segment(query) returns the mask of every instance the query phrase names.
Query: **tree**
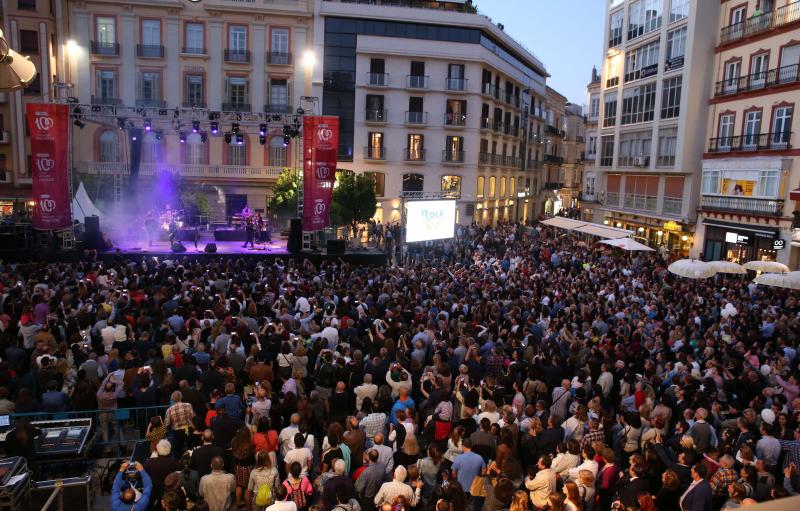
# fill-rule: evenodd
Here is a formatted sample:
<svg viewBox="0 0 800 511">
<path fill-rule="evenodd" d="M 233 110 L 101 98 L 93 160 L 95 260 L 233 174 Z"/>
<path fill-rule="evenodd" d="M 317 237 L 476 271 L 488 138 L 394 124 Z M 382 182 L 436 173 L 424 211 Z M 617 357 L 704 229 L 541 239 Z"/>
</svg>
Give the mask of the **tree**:
<svg viewBox="0 0 800 511">
<path fill-rule="evenodd" d="M 296 171 L 292 169 L 286 168 L 280 174 L 273 190 L 274 194 L 271 198 L 269 204 L 270 210 L 277 213 L 293 213 L 297 211 L 298 191 L 298 176 Z"/>
<path fill-rule="evenodd" d="M 348 225 L 354 222 L 366 222 L 374 216 L 376 209 L 376 197 L 372 179 L 364 174 L 356 174 L 351 171 L 338 171 L 337 176 L 337 186 L 333 192 L 331 208 L 331 220 L 334 225 Z"/>
<path fill-rule="evenodd" d="M 181 207 L 185 210 L 186 217 L 191 221 L 195 221 L 200 217 L 208 217 L 210 214 L 210 203 L 207 195 L 200 190 L 201 189 L 185 189 L 181 191 L 180 198 Z"/>
</svg>

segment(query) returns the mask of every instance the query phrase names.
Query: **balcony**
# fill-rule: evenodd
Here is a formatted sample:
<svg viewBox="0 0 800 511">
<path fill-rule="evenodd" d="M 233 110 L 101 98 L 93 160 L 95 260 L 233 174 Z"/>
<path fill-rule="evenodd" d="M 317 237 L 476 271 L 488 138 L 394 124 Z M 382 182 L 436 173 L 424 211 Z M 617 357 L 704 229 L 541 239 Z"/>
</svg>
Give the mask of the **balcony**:
<svg viewBox="0 0 800 511">
<path fill-rule="evenodd" d="M 427 112 L 409 111 L 405 111 L 405 123 L 413 125 L 423 125 L 427 123 Z"/>
<path fill-rule="evenodd" d="M 564 184 L 565 183 L 559 182 L 547 182 L 543 184 L 543 190 L 558 190 L 562 188 L 563 188 Z"/>
<path fill-rule="evenodd" d="M 389 83 L 389 74 L 385 73 L 366 73 L 366 85 L 373 87 L 388 87 Z"/>
<path fill-rule="evenodd" d="M 386 158 L 386 147 L 382 147 L 364 146 L 364 160 L 375 161 L 384 161 Z"/>
<path fill-rule="evenodd" d="M 546 154 L 543 156 L 543 160 L 545 163 L 549 163 L 562 164 L 564 160 L 564 158 L 560 156 Z"/>
<path fill-rule="evenodd" d="M 657 205 L 657 196 L 651 196 L 636 194 L 630 194 L 626 193 L 624 197 L 624 208 L 634 210 L 640 211 L 655 212 Z"/>
<path fill-rule="evenodd" d="M 480 125 L 480 129 L 483 130 L 491 130 L 493 126 L 493 119 L 488 117 L 483 117 L 485 118 L 481 118 Z"/>
<path fill-rule="evenodd" d="M 408 148 L 404 148 L 404 161 L 409 162 L 425 162 L 425 149 Z"/>
<path fill-rule="evenodd" d="M 120 47 L 119 43 L 113 42 L 107 42 L 91 41 L 90 45 L 91 53 L 95 55 L 112 56 L 119 56 L 120 51 Z"/>
<path fill-rule="evenodd" d="M 222 110 L 229 112 L 251 112 L 251 105 L 246 103 L 240 102 L 223 102 L 222 105 Z"/>
<path fill-rule="evenodd" d="M 486 82 L 482 84 L 481 94 L 492 97 L 497 98 L 499 97 L 499 88 L 495 86 L 490 82 Z"/>
<path fill-rule="evenodd" d="M 188 55 L 203 56 L 207 55 L 207 48 L 191 47 L 182 47 L 182 54 Z"/>
<path fill-rule="evenodd" d="M 365 122 L 370 123 L 386 123 L 388 118 L 388 110 L 365 110 Z"/>
<path fill-rule="evenodd" d="M 520 130 L 519 126 L 515 125 L 513 126 L 511 126 L 511 127 L 508 134 L 509 134 L 513 137 L 518 137 L 519 135 Z"/>
<path fill-rule="evenodd" d="M 800 82 L 800 65 L 794 64 L 758 73 L 756 73 L 726 80 L 718 81 L 715 87 L 715 97 L 733 95 L 756 90 L 760 90 L 782 85 Z"/>
<path fill-rule="evenodd" d="M 781 28 L 800 21 L 800 1 L 795 1 L 773 11 L 765 12 L 741 22 L 722 28 L 720 35 L 720 45 L 726 45 L 742 39 L 750 37 L 776 29 Z"/>
<path fill-rule="evenodd" d="M 610 206 L 615 207 L 619 207 L 620 200 L 620 196 L 619 192 L 607 192 L 606 194 L 605 201 L 603 201 L 604 204 Z"/>
<path fill-rule="evenodd" d="M 266 63 L 270 65 L 292 65 L 292 54 L 287 52 L 266 52 Z"/>
<path fill-rule="evenodd" d="M 142 163 L 139 172 L 140 176 L 154 176 L 160 173 L 167 172 L 187 178 L 212 179 L 218 179 L 223 181 L 240 180 L 254 180 L 277 179 L 283 170 L 282 167 L 271 166 L 267 167 L 246 166 L 209 165 L 150 163 Z M 125 163 L 113 163 L 90 161 L 85 161 L 77 163 L 77 169 L 79 173 L 98 175 L 129 175 L 129 165 Z"/>
<path fill-rule="evenodd" d="M 198 101 L 191 100 L 187 101 L 184 101 L 182 104 L 183 108 L 198 108 L 202 109 L 206 108 L 206 103 L 201 101 Z"/>
<path fill-rule="evenodd" d="M 136 51 L 137 57 L 146 58 L 164 58 L 164 45 L 156 45 L 136 44 Z"/>
<path fill-rule="evenodd" d="M 777 133 L 770 133 L 728 137 L 710 138 L 708 152 L 713 153 L 742 152 L 765 151 L 781 151 L 791 149 L 791 132 L 781 132 Z"/>
<path fill-rule="evenodd" d="M 464 163 L 464 159 L 465 153 L 462 151 L 442 150 L 442 162 L 445 163 L 461 164 Z"/>
<path fill-rule="evenodd" d="M 466 121 L 467 117 L 466 114 L 461 114 L 449 112 L 444 115 L 444 125 L 451 127 L 462 127 L 466 126 Z"/>
<path fill-rule="evenodd" d="M 468 84 L 468 79 L 462 78 L 455 78 L 447 77 L 446 80 L 446 90 L 454 92 L 466 92 Z"/>
<path fill-rule="evenodd" d="M 118 106 L 122 105 L 122 101 L 120 98 L 105 96 L 91 96 L 91 102 L 93 105 L 114 106 Z"/>
<path fill-rule="evenodd" d="M 406 87 L 412 89 L 429 89 L 429 76 L 412 75 L 406 75 Z"/>
<path fill-rule="evenodd" d="M 772 216 L 781 216 L 784 208 L 784 200 L 780 199 L 770 199 L 735 196 L 723 196 L 703 195 L 701 198 L 700 207 L 706 210 L 710 210 L 730 212 L 737 212 L 757 214 Z"/>
<path fill-rule="evenodd" d="M 482 165 L 491 165 L 492 159 L 492 153 L 480 152 L 479 155 L 479 164 Z"/>
<path fill-rule="evenodd" d="M 8 144 L 10 141 L 10 135 L 9 131 L 3 130 L 1 131 L 0 132 L 0 144 Z"/>
<path fill-rule="evenodd" d="M 664 197 L 663 212 L 664 215 L 681 216 L 683 202 L 681 198 Z"/>
<path fill-rule="evenodd" d="M 502 132 L 506 131 L 506 126 L 503 122 L 502 120 L 496 120 L 494 121 L 493 130 L 496 132 Z"/>
<path fill-rule="evenodd" d="M 503 156 L 503 161 L 502 165 L 506 167 L 516 168 L 521 169 L 522 167 L 522 160 L 519 158 L 511 156 Z"/>
<path fill-rule="evenodd" d="M 148 98 L 150 99 L 136 99 L 136 106 L 146 108 L 166 108 L 166 101 L 161 99 Z"/>
<path fill-rule="evenodd" d="M 232 63 L 246 64 L 250 63 L 251 53 L 249 50 L 235 49 L 224 49 L 224 58 L 225 62 Z"/>
<path fill-rule="evenodd" d="M 289 114 L 293 113 L 293 109 L 292 105 L 279 103 L 280 104 L 264 104 L 264 112 L 272 114 Z"/>
<path fill-rule="evenodd" d="M 529 170 L 540 170 L 542 167 L 542 161 L 529 159 L 528 161 L 527 159 L 526 169 Z"/>
<path fill-rule="evenodd" d="M 545 128 L 545 134 L 548 135 L 562 137 L 564 136 L 564 132 L 556 127 L 551 125 L 547 125 Z"/>
</svg>

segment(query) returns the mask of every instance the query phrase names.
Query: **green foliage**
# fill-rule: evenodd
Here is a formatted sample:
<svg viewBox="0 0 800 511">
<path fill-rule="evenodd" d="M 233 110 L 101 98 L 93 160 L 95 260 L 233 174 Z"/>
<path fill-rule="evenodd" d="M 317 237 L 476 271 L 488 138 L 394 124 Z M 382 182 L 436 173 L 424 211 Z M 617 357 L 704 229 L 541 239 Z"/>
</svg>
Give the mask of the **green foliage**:
<svg viewBox="0 0 800 511">
<path fill-rule="evenodd" d="M 297 210 L 298 191 L 298 176 L 296 171 L 292 169 L 286 168 L 279 175 L 273 191 L 273 195 L 270 200 L 268 205 L 271 210 L 278 213 L 283 213 Z"/>
<path fill-rule="evenodd" d="M 465 12 L 470 13 L 477 13 L 478 9 L 477 4 L 474 4 L 473 0 L 466 0 L 465 5 L 464 3 Z"/>
<path fill-rule="evenodd" d="M 189 218 L 195 218 L 199 216 L 209 216 L 210 212 L 210 203 L 207 195 L 198 189 L 193 189 L 191 190 L 183 190 L 180 195 L 180 201 L 183 208 Z"/>
<path fill-rule="evenodd" d="M 363 174 L 356 174 L 350 171 L 337 171 L 337 186 L 334 190 L 331 207 L 331 220 L 334 225 L 346 225 L 354 222 L 366 222 L 374 216 L 376 209 L 376 198 L 372 179 Z"/>
</svg>

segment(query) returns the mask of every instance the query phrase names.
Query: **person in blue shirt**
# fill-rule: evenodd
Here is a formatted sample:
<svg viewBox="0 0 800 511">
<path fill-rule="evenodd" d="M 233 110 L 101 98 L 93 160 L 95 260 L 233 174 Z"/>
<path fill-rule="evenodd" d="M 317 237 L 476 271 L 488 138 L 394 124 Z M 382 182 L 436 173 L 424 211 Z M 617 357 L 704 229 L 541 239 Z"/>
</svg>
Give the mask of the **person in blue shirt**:
<svg viewBox="0 0 800 511">
<path fill-rule="evenodd" d="M 392 407 L 390 414 L 391 422 L 394 426 L 398 425 L 396 414 L 399 410 L 415 410 L 415 402 L 408 394 L 408 387 L 400 387 L 399 392 L 399 396 Z"/>
<path fill-rule="evenodd" d="M 58 389 L 59 386 L 57 380 L 50 380 L 47 384 L 47 392 L 42 394 L 42 410 L 48 412 L 63 412 L 69 410 L 69 397 Z"/>
<path fill-rule="evenodd" d="M 452 476 L 458 480 L 464 490 L 468 493 L 474 478 L 481 475 L 486 466 L 485 462 L 481 456 L 472 451 L 472 442 L 468 437 L 462 440 L 462 453 L 456 457 L 451 468 Z"/>
<path fill-rule="evenodd" d="M 218 411 L 223 405 L 227 413 L 232 417 L 243 419 L 245 409 L 241 398 L 235 394 L 235 385 L 229 382 L 225 387 L 225 393 L 226 395 L 218 400 L 215 407 Z"/>
<path fill-rule="evenodd" d="M 111 507 L 112 511 L 145 511 L 148 507 L 152 490 L 152 481 L 150 477 L 139 462 L 135 462 L 135 468 L 137 473 L 135 479 L 132 480 L 128 478 L 126 473 L 130 463 L 123 463 L 120 468 L 114 480 L 111 493 Z M 137 488 L 141 483 L 141 489 Z M 137 491 L 139 494 L 137 499 Z"/>
</svg>

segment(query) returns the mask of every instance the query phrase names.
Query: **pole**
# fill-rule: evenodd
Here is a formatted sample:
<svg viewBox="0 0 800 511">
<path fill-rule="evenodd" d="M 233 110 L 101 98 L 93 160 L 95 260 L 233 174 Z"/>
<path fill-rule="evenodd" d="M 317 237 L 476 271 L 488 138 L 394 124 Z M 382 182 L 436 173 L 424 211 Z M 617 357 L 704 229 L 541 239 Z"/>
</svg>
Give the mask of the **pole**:
<svg viewBox="0 0 800 511">
<path fill-rule="evenodd" d="M 61 487 L 60 481 L 57 481 L 56 487 L 55 487 L 45 503 L 44 503 L 40 511 L 47 511 L 50 507 L 50 506 L 57 496 L 59 496 L 62 490 L 62 485 Z"/>
<path fill-rule="evenodd" d="M 398 241 L 400 242 L 400 247 L 399 266 L 403 266 L 404 260 L 405 245 L 406 235 L 406 219 L 405 196 L 401 195 L 401 215 L 400 238 Z"/>
</svg>

